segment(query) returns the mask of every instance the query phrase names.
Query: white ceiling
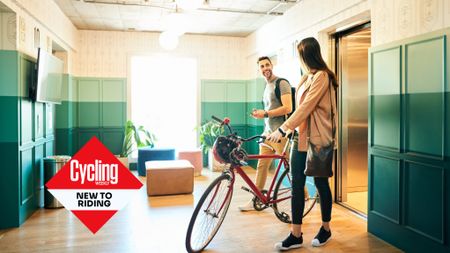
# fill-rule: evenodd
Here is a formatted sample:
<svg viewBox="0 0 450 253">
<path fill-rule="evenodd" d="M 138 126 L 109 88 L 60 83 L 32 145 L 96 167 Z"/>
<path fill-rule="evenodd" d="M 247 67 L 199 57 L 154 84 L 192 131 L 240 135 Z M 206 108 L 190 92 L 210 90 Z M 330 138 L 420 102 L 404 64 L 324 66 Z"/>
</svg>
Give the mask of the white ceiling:
<svg viewBox="0 0 450 253">
<path fill-rule="evenodd" d="M 199 10 L 191 11 L 183 10 L 172 0 L 54 0 L 78 29 L 93 30 L 112 30 L 163 31 L 182 27 L 183 32 L 187 33 L 245 37 L 277 16 L 281 15 L 301 0 L 206 0 Z"/>
</svg>

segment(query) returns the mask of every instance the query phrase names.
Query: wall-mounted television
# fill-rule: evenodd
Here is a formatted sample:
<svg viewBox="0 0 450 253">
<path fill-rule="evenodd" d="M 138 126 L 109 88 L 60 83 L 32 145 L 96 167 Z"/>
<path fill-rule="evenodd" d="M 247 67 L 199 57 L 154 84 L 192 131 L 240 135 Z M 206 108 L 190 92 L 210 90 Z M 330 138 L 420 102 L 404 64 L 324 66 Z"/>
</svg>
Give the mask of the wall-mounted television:
<svg viewBox="0 0 450 253">
<path fill-rule="evenodd" d="M 61 104 L 62 96 L 62 89 L 63 75 L 64 65 L 63 61 L 41 49 L 42 48 L 38 48 L 38 52 L 37 65 L 36 73 L 37 75 L 32 86 L 30 90 L 30 95 L 33 101 L 46 103 L 50 103 Z"/>
</svg>

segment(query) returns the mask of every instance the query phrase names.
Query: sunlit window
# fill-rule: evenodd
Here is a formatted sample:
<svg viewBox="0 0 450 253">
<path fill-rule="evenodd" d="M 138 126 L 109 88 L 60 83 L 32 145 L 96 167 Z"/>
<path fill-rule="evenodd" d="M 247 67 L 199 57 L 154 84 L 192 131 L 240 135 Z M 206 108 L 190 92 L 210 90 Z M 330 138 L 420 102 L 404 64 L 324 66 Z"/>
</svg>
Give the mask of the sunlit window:
<svg viewBox="0 0 450 253">
<path fill-rule="evenodd" d="M 197 135 L 195 129 L 197 122 L 198 101 L 197 96 L 197 63 L 195 59 L 187 58 L 179 58 L 160 56 L 155 57 L 143 56 L 137 56 L 131 58 L 131 85 L 132 93 L 131 101 L 132 119 L 136 124 L 144 126 L 156 135 L 157 139 L 157 146 L 162 147 L 173 147 L 179 149 L 190 149 L 197 146 Z"/>
</svg>

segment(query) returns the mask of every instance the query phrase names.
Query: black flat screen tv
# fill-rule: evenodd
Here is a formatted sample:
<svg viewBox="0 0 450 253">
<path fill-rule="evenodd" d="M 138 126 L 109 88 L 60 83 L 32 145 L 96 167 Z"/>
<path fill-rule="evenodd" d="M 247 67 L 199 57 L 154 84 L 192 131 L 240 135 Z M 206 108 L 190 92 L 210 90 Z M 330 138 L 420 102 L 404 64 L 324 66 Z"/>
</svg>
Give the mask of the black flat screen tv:
<svg viewBox="0 0 450 253">
<path fill-rule="evenodd" d="M 36 74 L 37 74 L 33 86 L 30 91 L 30 95 L 33 101 L 47 103 L 61 104 L 62 98 L 62 88 L 64 65 L 63 61 L 41 49 L 42 48 L 38 48 L 38 54 Z"/>
</svg>

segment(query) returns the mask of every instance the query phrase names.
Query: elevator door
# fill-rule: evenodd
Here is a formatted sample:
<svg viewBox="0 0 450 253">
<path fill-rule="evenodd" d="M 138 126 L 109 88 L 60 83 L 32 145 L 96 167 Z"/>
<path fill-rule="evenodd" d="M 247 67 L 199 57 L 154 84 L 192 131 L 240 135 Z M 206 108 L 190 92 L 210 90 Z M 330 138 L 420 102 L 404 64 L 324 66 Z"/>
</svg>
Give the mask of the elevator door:
<svg viewBox="0 0 450 253">
<path fill-rule="evenodd" d="M 342 33 L 336 38 L 337 48 L 337 70 L 340 81 L 340 146 L 339 150 L 340 156 L 339 163 L 337 200 L 357 211 L 367 215 L 368 168 L 368 100 L 368 51 L 371 41 L 371 30 L 369 25 L 365 25 L 358 28 Z"/>
</svg>

